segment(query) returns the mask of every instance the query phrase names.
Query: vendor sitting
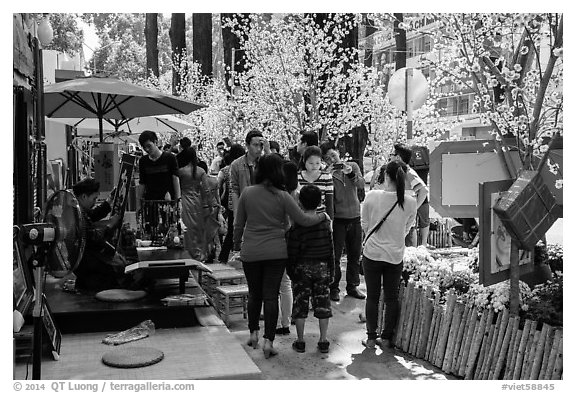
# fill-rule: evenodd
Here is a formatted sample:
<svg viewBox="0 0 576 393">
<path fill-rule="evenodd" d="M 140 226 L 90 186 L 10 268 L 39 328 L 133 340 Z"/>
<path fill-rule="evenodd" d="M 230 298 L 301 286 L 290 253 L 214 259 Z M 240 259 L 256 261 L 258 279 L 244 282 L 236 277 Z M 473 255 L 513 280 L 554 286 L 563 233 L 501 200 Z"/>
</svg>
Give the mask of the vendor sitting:
<svg viewBox="0 0 576 393">
<path fill-rule="evenodd" d="M 82 213 L 85 227 L 86 243 L 82 258 L 77 268 L 74 272 L 76 276 L 76 288 L 80 290 L 98 291 L 120 287 L 120 282 L 123 272 L 114 270 L 113 261 L 115 252 L 112 246 L 106 242 L 111 239 L 114 230 L 120 223 L 120 218 L 117 214 L 106 220 L 101 220 L 111 212 L 111 201 L 115 192 L 112 192 L 106 201 L 95 207 L 96 201 L 99 195 L 100 183 L 90 177 L 80 181 L 73 186 L 73 192 L 78 200 Z"/>
</svg>

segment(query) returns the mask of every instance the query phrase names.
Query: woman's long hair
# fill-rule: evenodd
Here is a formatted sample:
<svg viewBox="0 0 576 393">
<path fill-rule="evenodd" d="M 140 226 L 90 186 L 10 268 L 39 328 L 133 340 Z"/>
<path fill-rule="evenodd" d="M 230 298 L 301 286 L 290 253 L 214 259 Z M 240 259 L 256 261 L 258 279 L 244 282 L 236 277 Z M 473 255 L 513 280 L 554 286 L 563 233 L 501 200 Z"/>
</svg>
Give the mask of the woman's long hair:
<svg viewBox="0 0 576 393">
<path fill-rule="evenodd" d="M 282 168 L 284 176 L 284 183 L 286 190 L 290 193 L 297 189 L 299 184 L 298 181 L 298 168 L 297 164 L 292 161 L 285 161 Z"/>
<path fill-rule="evenodd" d="M 391 182 L 395 185 L 398 203 L 402 209 L 404 202 L 405 184 L 407 168 L 407 165 L 402 162 L 398 161 L 391 161 L 386 165 L 386 169 L 385 171 L 389 178 Z"/>
<path fill-rule="evenodd" d="M 184 167 L 189 164 L 193 165 L 192 166 L 192 177 L 195 178 L 196 176 L 196 169 L 198 165 L 198 159 L 196 151 L 194 147 L 190 146 L 183 149 L 177 156 L 178 167 L 180 168 Z"/>
<path fill-rule="evenodd" d="M 278 154 L 266 154 L 258 158 L 255 169 L 255 183 L 257 184 L 266 183 L 280 190 L 285 190 L 284 177 L 282 169 L 284 160 Z"/>
</svg>

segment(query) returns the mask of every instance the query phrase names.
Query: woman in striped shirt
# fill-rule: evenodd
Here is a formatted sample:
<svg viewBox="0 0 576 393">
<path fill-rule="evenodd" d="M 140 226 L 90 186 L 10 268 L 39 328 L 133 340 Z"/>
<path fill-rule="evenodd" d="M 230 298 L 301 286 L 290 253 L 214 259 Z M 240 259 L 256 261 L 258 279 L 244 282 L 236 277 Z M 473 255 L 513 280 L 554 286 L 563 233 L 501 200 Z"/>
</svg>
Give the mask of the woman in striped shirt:
<svg viewBox="0 0 576 393">
<path fill-rule="evenodd" d="M 309 184 L 317 186 L 321 190 L 322 196 L 320 205 L 317 209 L 317 213 L 326 212 L 332 220 L 334 214 L 333 199 L 333 193 L 334 191 L 332 174 L 321 169 L 322 164 L 321 160 L 322 156 L 322 152 L 320 148 L 316 146 L 308 146 L 304 152 L 302 162 L 303 167 L 298 175 L 299 188 Z"/>
</svg>

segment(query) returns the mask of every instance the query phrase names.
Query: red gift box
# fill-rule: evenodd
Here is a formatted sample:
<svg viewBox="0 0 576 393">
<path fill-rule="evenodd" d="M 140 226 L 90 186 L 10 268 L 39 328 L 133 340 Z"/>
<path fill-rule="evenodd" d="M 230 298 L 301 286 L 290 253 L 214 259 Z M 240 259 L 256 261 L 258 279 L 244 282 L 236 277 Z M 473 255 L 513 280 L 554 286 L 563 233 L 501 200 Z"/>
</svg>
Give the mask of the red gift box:
<svg viewBox="0 0 576 393">
<path fill-rule="evenodd" d="M 536 171 L 522 171 L 509 190 L 505 191 L 496 202 L 493 208 L 510 234 L 519 244 L 521 248 L 529 250 L 533 248 L 543 237 L 559 216 L 558 209 L 554 196 L 544 182 L 542 176 Z"/>
</svg>

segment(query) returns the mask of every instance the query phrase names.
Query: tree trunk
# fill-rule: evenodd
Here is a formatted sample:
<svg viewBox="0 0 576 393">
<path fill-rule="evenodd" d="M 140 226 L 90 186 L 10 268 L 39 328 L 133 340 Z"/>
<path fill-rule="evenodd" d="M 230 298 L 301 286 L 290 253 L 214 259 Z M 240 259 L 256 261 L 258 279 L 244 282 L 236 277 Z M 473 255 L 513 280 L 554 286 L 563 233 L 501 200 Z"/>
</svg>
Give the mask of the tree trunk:
<svg viewBox="0 0 576 393">
<path fill-rule="evenodd" d="M 366 14 L 363 14 L 363 23 L 365 27 L 365 41 L 364 64 L 365 66 L 370 67 L 374 64 L 373 53 L 374 39 L 373 34 L 378 30 L 374 25 L 373 20 L 369 19 Z"/>
<path fill-rule="evenodd" d="M 222 36 L 224 56 L 226 89 L 231 93 L 231 88 L 234 83 L 230 81 L 233 71 L 235 75 L 245 71 L 245 65 L 244 54 L 241 50 L 239 37 L 234 33 L 230 27 L 225 26 L 226 20 L 229 19 L 235 19 L 240 23 L 241 23 L 248 18 L 248 14 L 243 14 L 221 13 Z M 233 53 L 234 51 L 234 66 L 232 63 Z"/>
<path fill-rule="evenodd" d="M 144 30 L 146 42 L 146 75 L 148 79 L 152 75 L 158 78 L 159 77 L 158 44 L 158 13 L 146 13 L 145 30 Z"/>
<path fill-rule="evenodd" d="M 193 60 L 197 62 L 201 65 L 201 71 L 202 75 L 212 77 L 212 15 L 209 13 L 196 13 L 192 15 L 193 31 Z"/>
<path fill-rule="evenodd" d="M 403 13 L 394 13 L 395 20 L 394 21 L 394 31 L 396 51 L 395 61 L 396 65 L 396 70 L 401 68 L 406 67 L 407 49 L 406 30 L 400 27 L 400 25 L 403 21 Z"/>
<path fill-rule="evenodd" d="M 363 157 L 368 138 L 368 134 L 366 126 L 362 125 L 351 130 L 351 136 L 346 136 L 341 139 L 340 146 L 340 150 L 344 149 L 359 166 L 363 173 Z M 358 49 L 358 25 L 355 25 L 347 35 L 343 39 L 341 45 L 343 49 L 350 48 Z M 351 63 L 358 61 L 358 57 L 357 52 L 349 61 L 344 64 L 343 70 L 344 74 L 348 72 Z M 347 15 L 353 19 L 355 15 Z"/>
<path fill-rule="evenodd" d="M 172 88 L 173 95 L 179 96 L 183 86 L 186 74 L 186 63 L 183 61 L 186 47 L 185 32 L 185 13 L 172 13 L 171 20 L 171 24 L 169 33 L 171 42 L 173 67 Z"/>
</svg>

